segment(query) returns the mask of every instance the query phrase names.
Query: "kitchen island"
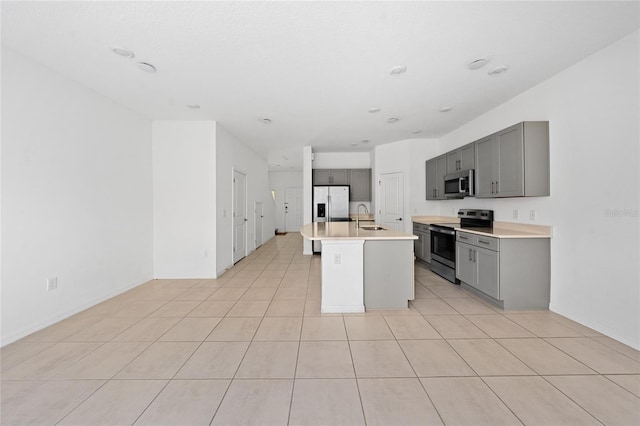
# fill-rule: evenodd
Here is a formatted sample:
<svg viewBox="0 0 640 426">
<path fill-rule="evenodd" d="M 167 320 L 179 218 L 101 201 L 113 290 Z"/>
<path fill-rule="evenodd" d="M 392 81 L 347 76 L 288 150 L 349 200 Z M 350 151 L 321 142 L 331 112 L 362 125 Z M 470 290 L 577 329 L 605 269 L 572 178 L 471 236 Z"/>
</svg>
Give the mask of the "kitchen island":
<svg viewBox="0 0 640 426">
<path fill-rule="evenodd" d="M 409 300 L 414 300 L 413 240 L 418 238 L 414 235 L 383 228 L 369 223 L 358 227 L 355 222 L 315 222 L 303 226 L 300 232 L 305 239 L 322 241 L 322 292 L 321 313 L 348 313 L 363 312 L 367 309 L 407 309 Z"/>
</svg>

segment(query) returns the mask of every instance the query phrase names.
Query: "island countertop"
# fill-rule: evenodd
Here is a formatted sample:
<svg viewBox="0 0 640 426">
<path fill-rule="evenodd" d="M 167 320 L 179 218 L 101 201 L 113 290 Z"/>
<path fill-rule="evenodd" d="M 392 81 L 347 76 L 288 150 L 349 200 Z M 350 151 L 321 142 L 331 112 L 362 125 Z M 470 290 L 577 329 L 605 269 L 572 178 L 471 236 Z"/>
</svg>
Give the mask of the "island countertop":
<svg viewBox="0 0 640 426">
<path fill-rule="evenodd" d="M 300 232 L 304 238 L 311 240 L 325 240 L 348 239 L 375 240 L 414 240 L 419 238 L 412 234 L 393 230 L 385 228 L 385 230 L 371 231 L 356 227 L 356 222 L 315 222 L 304 225 L 301 229 Z M 369 222 L 366 226 L 373 226 Z"/>
</svg>

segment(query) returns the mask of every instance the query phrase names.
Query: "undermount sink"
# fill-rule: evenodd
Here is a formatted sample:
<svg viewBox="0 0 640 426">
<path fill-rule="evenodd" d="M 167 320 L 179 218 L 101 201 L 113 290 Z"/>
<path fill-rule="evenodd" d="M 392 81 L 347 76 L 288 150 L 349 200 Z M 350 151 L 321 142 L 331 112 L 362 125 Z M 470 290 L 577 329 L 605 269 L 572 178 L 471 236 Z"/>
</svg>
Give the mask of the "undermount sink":
<svg viewBox="0 0 640 426">
<path fill-rule="evenodd" d="M 361 226 L 361 229 L 372 231 L 386 230 L 386 229 L 380 226 Z"/>
</svg>

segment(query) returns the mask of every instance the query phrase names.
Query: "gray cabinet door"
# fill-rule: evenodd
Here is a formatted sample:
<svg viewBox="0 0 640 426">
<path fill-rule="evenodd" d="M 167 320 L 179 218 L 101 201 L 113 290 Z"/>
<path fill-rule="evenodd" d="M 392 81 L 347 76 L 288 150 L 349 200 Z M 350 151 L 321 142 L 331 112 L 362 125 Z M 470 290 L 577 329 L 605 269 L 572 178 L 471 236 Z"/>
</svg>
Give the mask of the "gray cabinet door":
<svg viewBox="0 0 640 426">
<path fill-rule="evenodd" d="M 475 172 L 476 198 L 485 198 L 494 197 L 495 187 L 495 169 L 497 166 L 496 156 L 494 153 L 494 148 L 496 140 L 492 135 L 476 142 L 475 145 L 476 149 L 475 162 Z"/>
<path fill-rule="evenodd" d="M 414 231 L 414 235 L 415 235 L 419 238 L 416 240 L 414 240 L 414 254 L 416 258 L 420 260 L 424 260 L 423 249 L 423 241 L 424 235 L 422 232 L 418 232 Z"/>
<path fill-rule="evenodd" d="M 437 178 L 438 174 L 437 167 L 437 159 L 433 159 L 426 162 L 426 200 L 436 200 L 437 198 L 436 194 L 437 188 Z"/>
<path fill-rule="evenodd" d="M 431 256 L 431 242 L 430 238 L 431 234 L 430 232 L 427 232 L 423 234 L 422 243 L 422 247 L 423 259 L 425 262 L 430 264 Z"/>
<path fill-rule="evenodd" d="M 477 287 L 477 278 L 476 265 L 474 261 L 474 255 L 475 247 L 465 243 L 456 242 L 456 278 L 465 283 L 473 287 Z"/>
<path fill-rule="evenodd" d="M 446 154 L 436 158 L 437 167 L 436 188 L 436 199 L 446 199 L 444 192 L 444 179 L 447 173 L 447 159 Z"/>
<path fill-rule="evenodd" d="M 475 148 L 473 143 L 470 143 L 461 148 L 457 149 L 446 154 L 447 160 L 447 173 L 451 173 L 457 171 L 474 169 L 475 165 Z"/>
<path fill-rule="evenodd" d="M 331 184 L 334 185 L 348 185 L 349 183 L 349 173 L 348 169 L 331 169 Z"/>
<path fill-rule="evenodd" d="M 459 149 L 459 162 L 460 170 L 466 170 L 475 169 L 475 144 L 471 143 Z"/>
<path fill-rule="evenodd" d="M 331 170 L 329 169 L 313 169 L 313 185 L 330 185 L 331 183 Z"/>
<path fill-rule="evenodd" d="M 460 158 L 460 152 L 457 150 L 450 152 L 446 154 L 447 162 L 447 173 L 455 172 L 456 171 L 460 170 L 459 162 Z"/>
<path fill-rule="evenodd" d="M 496 299 L 500 299 L 499 288 L 500 277 L 499 270 L 499 252 L 477 247 L 475 250 L 475 261 L 477 269 L 477 288 L 484 293 Z"/>
<path fill-rule="evenodd" d="M 371 201 L 371 169 L 349 169 L 350 177 L 350 201 Z"/>
<path fill-rule="evenodd" d="M 520 123 L 497 133 L 495 136 L 498 155 L 497 177 L 494 192 L 494 197 L 505 197 L 524 196 L 524 177 L 523 132 L 522 123 Z"/>
</svg>

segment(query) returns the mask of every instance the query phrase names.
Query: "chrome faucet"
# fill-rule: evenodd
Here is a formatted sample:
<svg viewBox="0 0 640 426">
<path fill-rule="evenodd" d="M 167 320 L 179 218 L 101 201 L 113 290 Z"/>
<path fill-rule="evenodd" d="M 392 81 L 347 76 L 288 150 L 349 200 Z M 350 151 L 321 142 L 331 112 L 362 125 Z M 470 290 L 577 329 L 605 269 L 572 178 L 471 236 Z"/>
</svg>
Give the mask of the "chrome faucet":
<svg viewBox="0 0 640 426">
<path fill-rule="evenodd" d="M 369 212 L 367 207 L 365 204 L 361 203 L 362 204 L 359 204 L 357 208 L 356 223 L 356 227 L 359 228 L 359 225 L 360 207 L 364 207 L 365 211 L 365 215 L 366 213 L 368 216 Z"/>
</svg>

